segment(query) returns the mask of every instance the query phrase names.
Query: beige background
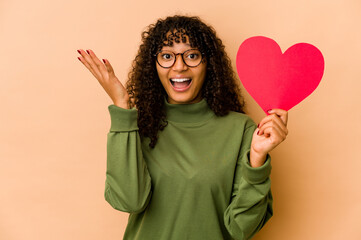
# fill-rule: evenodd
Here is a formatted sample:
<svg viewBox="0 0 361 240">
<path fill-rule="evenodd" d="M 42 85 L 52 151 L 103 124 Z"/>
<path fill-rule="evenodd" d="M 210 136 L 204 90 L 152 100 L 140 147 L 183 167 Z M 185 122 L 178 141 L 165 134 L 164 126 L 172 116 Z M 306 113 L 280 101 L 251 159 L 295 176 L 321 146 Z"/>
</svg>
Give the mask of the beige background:
<svg viewBox="0 0 361 240">
<path fill-rule="evenodd" d="M 128 214 L 114 210 L 104 199 L 104 188 L 106 165 L 106 135 L 110 126 L 108 107 L 112 102 L 95 78 L 77 59 L 77 49 L 92 49 L 101 58 L 106 58 L 112 63 L 118 77 L 124 82 L 140 42 L 140 35 L 147 25 L 155 22 L 157 18 L 177 13 L 198 15 L 217 30 L 235 67 L 235 59 L 238 48 L 242 41 L 251 36 L 262 35 L 275 39 L 284 51 L 293 44 L 303 42 L 314 44 L 323 52 L 326 63 L 324 77 L 315 92 L 308 98 L 289 112 L 289 137 L 271 153 L 273 158 L 272 187 L 274 198 L 274 216 L 254 239 L 280 240 L 361 239 L 360 135 L 361 37 L 361 0 L 257 1 L 221 1 L 214 4 L 208 0 L 158 1 L 88 1 L 0 0 L 0 109 L 0 240 L 87 239 L 121 239 L 126 226 Z M 258 122 L 265 114 L 244 90 L 248 105 L 247 110 L 253 119 Z"/>
</svg>

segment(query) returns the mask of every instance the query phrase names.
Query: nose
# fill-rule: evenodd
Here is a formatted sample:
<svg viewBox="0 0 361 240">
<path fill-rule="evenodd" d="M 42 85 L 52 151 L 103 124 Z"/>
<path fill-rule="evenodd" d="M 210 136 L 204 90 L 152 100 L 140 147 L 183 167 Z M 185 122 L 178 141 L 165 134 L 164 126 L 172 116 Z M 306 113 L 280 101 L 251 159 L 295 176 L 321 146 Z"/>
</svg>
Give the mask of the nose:
<svg viewBox="0 0 361 240">
<path fill-rule="evenodd" d="M 175 60 L 175 62 L 172 68 L 174 69 L 172 70 L 178 71 L 182 71 L 187 70 L 188 66 L 185 64 L 181 55 L 176 55 Z"/>
</svg>

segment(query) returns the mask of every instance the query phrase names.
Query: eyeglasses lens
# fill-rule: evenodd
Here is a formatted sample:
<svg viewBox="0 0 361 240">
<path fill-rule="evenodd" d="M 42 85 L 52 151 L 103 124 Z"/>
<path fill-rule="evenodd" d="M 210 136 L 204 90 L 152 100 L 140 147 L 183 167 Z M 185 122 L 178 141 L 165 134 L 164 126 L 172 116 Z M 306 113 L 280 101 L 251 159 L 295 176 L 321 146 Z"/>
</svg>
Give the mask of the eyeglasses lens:
<svg viewBox="0 0 361 240">
<path fill-rule="evenodd" d="M 200 63 L 202 59 L 202 55 L 200 51 L 195 49 L 185 51 L 183 54 L 178 54 L 182 56 L 185 64 L 190 67 L 194 67 L 200 64 Z M 167 68 L 172 67 L 176 60 L 176 57 L 174 53 L 170 51 L 162 51 L 158 53 L 157 58 L 158 63 L 163 67 Z"/>
</svg>

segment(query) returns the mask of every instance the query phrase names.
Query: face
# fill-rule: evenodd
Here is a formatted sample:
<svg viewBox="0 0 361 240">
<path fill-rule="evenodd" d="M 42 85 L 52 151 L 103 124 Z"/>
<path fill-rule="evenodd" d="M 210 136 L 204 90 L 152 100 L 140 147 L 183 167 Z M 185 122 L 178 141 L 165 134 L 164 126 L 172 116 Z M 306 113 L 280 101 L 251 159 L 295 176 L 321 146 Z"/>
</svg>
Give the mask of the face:
<svg viewBox="0 0 361 240">
<path fill-rule="evenodd" d="M 183 61 L 181 55 L 176 55 L 176 61 L 172 67 L 168 68 L 163 68 L 156 62 L 156 66 L 159 78 L 168 96 L 168 102 L 171 104 L 187 104 L 196 103 L 202 100 L 201 91 L 205 79 L 206 73 L 206 62 L 204 56 L 202 62 L 198 66 L 194 67 L 188 67 Z M 171 51 L 175 53 L 182 53 L 192 48 L 189 43 L 188 38 L 186 43 L 179 43 L 173 42 L 173 46 L 163 46 L 162 51 Z M 180 82 L 186 79 L 188 81 Z"/>
</svg>

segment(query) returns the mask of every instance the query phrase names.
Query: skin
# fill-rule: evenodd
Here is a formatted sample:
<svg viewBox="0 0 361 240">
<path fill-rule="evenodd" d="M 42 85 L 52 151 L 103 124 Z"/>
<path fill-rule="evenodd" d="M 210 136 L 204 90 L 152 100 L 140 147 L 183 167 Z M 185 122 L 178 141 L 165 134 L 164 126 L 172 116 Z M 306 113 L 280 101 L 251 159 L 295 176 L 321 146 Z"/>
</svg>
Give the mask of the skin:
<svg viewBox="0 0 361 240">
<path fill-rule="evenodd" d="M 263 118 L 258 125 L 258 127 L 254 132 L 252 141 L 251 145 L 250 156 L 250 165 L 253 167 L 259 167 L 263 165 L 266 159 L 267 153 L 274 149 L 278 145 L 285 140 L 288 133 L 287 125 L 288 119 L 288 112 L 284 110 L 280 109 L 273 109 L 267 112 L 271 114 Z"/>
<path fill-rule="evenodd" d="M 89 70 L 98 81 L 103 88 L 112 100 L 115 105 L 125 109 L 129 109 L 127 102 L 128 102 L 129 96 L 125 88 L 115 75 L 114 71 L 109 61 L 104 58 L 102 63 L 91 49 L 85 51 L 79 48 L 78 52 L 81 56 L 78 57 L 79 61 L 81 61 L 85 67 Z"/>
<path fill-rule="evenodd" d="M 165 69 L 157 65 L 158 75 L 168 95 L 168 102 L 172 104 L 187 104 L 199 102 L 202 98 L 200 93 L 206 74 L 206 62 L 201 63 L 200 65 L 194 68 L 190 68 L 184 64 L 179 54 L 173 68 Z M 267 154 L 287 138 L 288 131 L 287 127 L 288 117 L 288 112 L 281 109 L 272 109 L 267 116 L 262 119 L 259 124 L 253 135 L 250 152 L 250 165 L 253 167 L 259 167 L 263 165 L 266 159 Z M 101 85 L 113 101 L 114 105 L 125 109 L 129 109 L 127 102 L 129 98 L 128 94 L 122 83 L 118 79 L 115 75 L 114 71 L 109 61 L 105 59 L 101 62 L 93 51 L 89 49 L 85 51 L 79 48 L 78 52 L 81 56 L 78 58 L 84 65 L 97 79 Z M 191 77 L 193 82 L 191 87 L 187 91 L 180 93 L 173 90 L 170 84 L 169 77 Z M 171 47 L 167 46 L 163 48 L 177 53 L 182 53 L 191 47 L 186 43 L 176 43 Z"/>
<path fill-rule="evenodd" d="M 156 64 L 156 68 L 158 73 L 159 78 L 168 96 L 168 102 L 172 104 L 189 104 L 196 103 L 202 100 L 201 91 L 205 78 L 206 74 L 206 68 L 207 64 L 204 58 L 202 63 L 196 67 L 189 67 L 183 62 L 182 57 L 178 54 L 175 64 L 170 68 L 164 68 Z M 190 88 L 183 92 L 178 92 L 173 89 L 169 79 L 178 77 L 188 77 L 192 78 L 192 82 Z M 174 42 L 172 47 L 168 46 L 164 46 L 161 50 L 167 50 L 172 51 L 175 53 L 182 53 L 191 48 L 188 39 L 186 43 L 178 43 Z"/>
</svg>

